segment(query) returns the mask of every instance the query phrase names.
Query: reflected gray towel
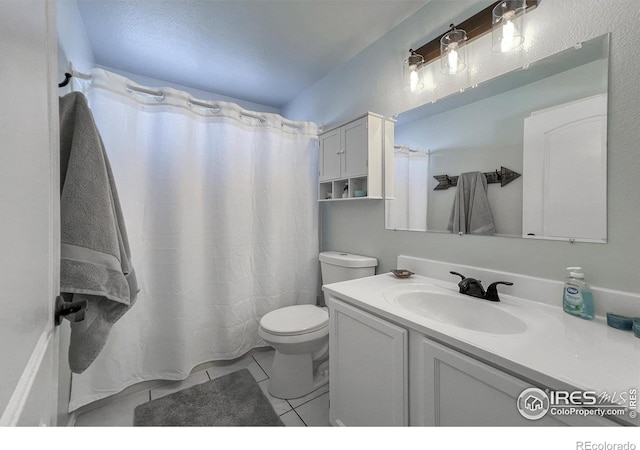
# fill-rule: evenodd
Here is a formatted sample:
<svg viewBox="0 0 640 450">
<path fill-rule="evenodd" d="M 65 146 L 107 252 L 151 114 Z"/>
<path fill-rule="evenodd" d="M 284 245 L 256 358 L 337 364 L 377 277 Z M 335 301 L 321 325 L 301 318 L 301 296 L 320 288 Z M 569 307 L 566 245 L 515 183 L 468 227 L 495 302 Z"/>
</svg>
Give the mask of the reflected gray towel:
<svg viewBox="0 0 640 450">
<path fill-rule="evenodd" d="M 105 149 L 86 99 L 82 93 L 72 92 L 59 100 L 60 120 L 61 220 L 61 291 L 66 301 L 88 300 L 84 321 L 75 322 L 71 319 L 71 339 L 69 351 L 69 363 L 73 373 L 81 373 L 92 363 L 104 346 L 112 326 L 134 303 L 138 289 L 135 273 L 131 263 L 131 258 L 125 226 L 116 188 Z"/>
<path fill-rule="evenodd" d="M 483 234 L 490 235 L 495 234 L 495 227 L 487 195 L 487 183 L 486 178 L 482 172 L 467 172 L 460 175 L 458 180 L 454 203 L 449 222 L 448 230 L 455 233 L 474 234 Z"/>
</svg>

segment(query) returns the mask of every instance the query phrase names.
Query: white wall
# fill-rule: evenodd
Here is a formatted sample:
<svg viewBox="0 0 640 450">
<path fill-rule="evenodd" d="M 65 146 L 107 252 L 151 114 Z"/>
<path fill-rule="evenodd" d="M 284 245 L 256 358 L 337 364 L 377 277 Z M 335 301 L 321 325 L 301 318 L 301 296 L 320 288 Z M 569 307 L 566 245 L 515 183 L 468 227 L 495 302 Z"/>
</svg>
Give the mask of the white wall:
<svg viewBox="0 0 640 450">
<path fill-rule="evenodd" d="M 637 75 L 640 70 L 640 57 L 634 44 L 640 40 L 640 4 L 635 0 L 543 0 L 538 8 L 527 15 L 527 49 L 508 57 L 509 61 L 493 59 L 479 70 L 478 82 L 484 74 L 489 78 L 502 71 L 558 52 L 576 43 L 607 33 L 612 33 L 609 83 L 608 146 L 608 244 L 597 244 L 556 242 L 488 237 L 390 231 L 384 229 L 384 205 L 382 201 L 325 203 L 321 204 L 323 249 L 337 249 L 379 257 L 379 273 L 395 267 L 397 254 L 405 254 L 461 264 L 474 265 L 556 279 L 564 276 L 564 268 L 571 265 L 583 266 L 591 282 L 597 286 L 639 292 L 637 279 L 640 274 L 640 154 L 637 148 L 640 132 L 636 122 L 640 105 Z M 434 0 L 369 47 L 310 88 L 282 109 L 284 115 L 295 120 L 308 120 L 328 124 L 345 121 L 368 110 L 386 115 L 393 115 L 429 100 L 429 93 L 413 97 L 402 89 L 401 64 L 409 49 L 427 42 L 446 30 L 448 23 L 458 23 L 492 2 L 455 2 Z M 482 38 L 469 45 L 470 60 L 475 61 L 474 54 L 488 54 L 479 50 Z M 447 86 L 437 94 L 445 95 L 457 86 Z"/>
</svg>

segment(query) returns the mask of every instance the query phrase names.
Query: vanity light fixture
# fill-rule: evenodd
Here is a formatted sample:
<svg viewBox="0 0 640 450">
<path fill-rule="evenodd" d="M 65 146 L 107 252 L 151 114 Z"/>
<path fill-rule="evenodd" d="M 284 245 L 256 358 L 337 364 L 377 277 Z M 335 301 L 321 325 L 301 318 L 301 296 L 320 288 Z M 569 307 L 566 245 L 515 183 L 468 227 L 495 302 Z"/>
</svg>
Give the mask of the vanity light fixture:
<svg viewBox="0 0 640 450">
<path fill-rule="evenodd" d="M 461 29 L 457 29 L 453 24 L 450 24 L 451 30 L 442 36 L 440 43 L 441 55 L 441 61 L 442 73 L 447 74 L 455 74 L 464 70 L 466 66 L 466 45 L 467 35 L 465 31 Z"/>
<path fill-rule="evenodd" d="M 457 73 L 444 68 L 445 62 L 442 58 L 442 40 L 453 31 L 466 32 L 465 44 L 492 31 L 492 47 L 497 52 L 501 52 L 508 47 L 517 48 L 524 40 L 522 35 L 524 28 L 524 15 L 537 7 L 542 0 L 504 0 L 495 2 L 459 24 L 451 30 L 415 50 L 410 50 L 411 56 L 405 60 L 403 67 L 405 78 L 405 86 L 411 88 L 410 79 L 409 61 L 420 61 L 411 57 L 423 57 L 422 62 L 418 62 L 415 70 L 416 74 L 413 78 L 418 80 L 416 85 L 416 91 L 420 89 L 424 83 L 420 75 L 420 67 L 441 57 L 444 73 Z M 455 49 L 458 63 L 463 62 L 460 58 L 462 50 Z M 451 66 L 447 55 L 447 67 Z M 497 21 L 493 14 L 498 16 Z M 452 54 L 451 59 L 455 58 Z"/>
<path fill-rule="evenodd" d="M 507 52 L 520 46 L 524 41 L 523 35 L 526 6 L 525 0 L 506 0 L 498 3 L 493 9 L 492 14 L 492 50 L 495 52 Z"/>
<path fill-rule="evenodd" d="M 420 76 L 419 69 L 424 62 L 424 57 L 416 52 L 412 49 L 410 49 L 410 55 L 403 63 L 405 86 L 409 86 L 410 92 L 416 92 L 421 90 L 424 86 Z"/>
</svg>

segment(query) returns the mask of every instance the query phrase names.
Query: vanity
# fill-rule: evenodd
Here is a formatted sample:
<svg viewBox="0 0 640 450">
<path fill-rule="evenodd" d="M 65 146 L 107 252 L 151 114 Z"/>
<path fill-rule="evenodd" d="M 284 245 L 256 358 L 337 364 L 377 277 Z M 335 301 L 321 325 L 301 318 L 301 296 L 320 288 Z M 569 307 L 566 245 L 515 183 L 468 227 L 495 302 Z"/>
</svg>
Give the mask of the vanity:
<svg viewBox="0 0 640 450">
<path fill-rule="evenodd" d="M 406 256 L 398 256 L 398 266 L 416 273 L 409 279 L 399 279 L 390 273 L 323 286 L 330 313 L 330 423 L 335 426 L 599 426 L 638 425 L 634 402 L 640 383 L 640 340 L 630 332 L 609 328 L 602 316 L 605 311 L 617 311 L 626 315 L 640 315 L 633 310 L 640 304 L 640 295 L 630 293 L 593 288 L 598 316 L 594 321 L 585 321 L 565 314 L 561 307 L 562 282 Z M 591 413 L 589 407 L 578 406 L 573 414 L 548 413 L 538 420 L 527 419 L 518 409 L 518 397 L 531 386 L 549 392 L 582 390 L 608 396 L 608 405 L 625 407 L 619 415 L 603 417 Z M 489 283 L 501 280 L 512 281 L 514 286 L 499 286 L 500 302 L 493 302 L 458 294 L 458 277 L 450 274 L 451 269 Z"/>
</svg>

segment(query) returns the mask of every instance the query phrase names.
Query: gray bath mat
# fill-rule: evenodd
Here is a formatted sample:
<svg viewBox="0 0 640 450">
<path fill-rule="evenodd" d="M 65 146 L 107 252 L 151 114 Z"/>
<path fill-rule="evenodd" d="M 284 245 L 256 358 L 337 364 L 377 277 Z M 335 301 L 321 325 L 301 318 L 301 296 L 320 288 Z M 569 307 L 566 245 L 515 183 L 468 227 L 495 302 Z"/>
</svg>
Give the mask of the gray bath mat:
<svg viewBox="0 0 640 450">
<path fill-rule="evenodd" d="M 135 408 L 134 417 L 134 426 L 283 426 L 282 422 L 261 390 L 258 384 L 246 368 L 238 371 L 166 396 L 141 405 Z"/>
</svg>

